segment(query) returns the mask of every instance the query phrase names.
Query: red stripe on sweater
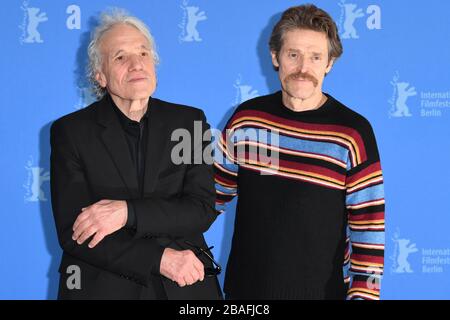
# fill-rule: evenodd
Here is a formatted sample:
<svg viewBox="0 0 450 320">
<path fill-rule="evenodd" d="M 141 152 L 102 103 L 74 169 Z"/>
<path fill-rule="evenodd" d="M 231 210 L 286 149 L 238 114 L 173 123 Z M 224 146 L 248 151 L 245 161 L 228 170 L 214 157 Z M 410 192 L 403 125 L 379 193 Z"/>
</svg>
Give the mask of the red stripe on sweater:
<svg viewBox="0 0 450 320">
<path fill-rule="evenodd" d="M 384 212 L 378 212 L 374 213 L 369 213 L 358 215 L 349 215 L 349 221 L 363 221 L 380 220 L 384 219 L 385 215 Z"/>
<path fill-rule="evenodd" d="M 356 181 L 365 177 L 368 176 L 373 173 L 381 170 L 381 166 L 379 161 L 370 165 L 366 168 L 358 172 L 351 176 L 347 179 L 347 184 L 349 185 Z"/>
<path fill-rule="evenodd" d="M 225 178 L 217 173 L 215 175 L 215 179 L 220 181 L 219 182 L 219 183 L 221 182 L 225 184 L 226 185 L 230 185 L 238 187 L 237 186 L 236 181 L 232 181 Z"/>
<path fill-rule="evenodd" d="M 365 255 L 352 253 L 351 258 L 352 259 L 363 262 L 368 263 L 383 264 L 384 262 L 384 258 L 380 256 L 369 255 Z"/>
</svg>

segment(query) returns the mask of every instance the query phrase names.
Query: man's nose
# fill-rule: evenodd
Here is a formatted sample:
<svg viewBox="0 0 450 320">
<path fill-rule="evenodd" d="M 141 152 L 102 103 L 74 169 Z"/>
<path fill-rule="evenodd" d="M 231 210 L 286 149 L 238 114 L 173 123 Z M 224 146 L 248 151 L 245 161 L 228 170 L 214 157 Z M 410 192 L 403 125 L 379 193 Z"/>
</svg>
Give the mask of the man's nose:
<svg viewBox="0 0 450 320">
<path fill-rule="evenodd" d="M 303 73 L 307 72 L 309 68 L 309 62 L 307 58 L 306 60 L 306 57 L 302 55 L 300 55 L 297 61 L 297 69 Z"/>
<path fill-rule="evenodd" d="M 129 71 L 134 71 L 143 69 L 143 65 L 142 61 L 141 56 L 137 55 L 132 55 L 130 58 Z"/>
</svg>

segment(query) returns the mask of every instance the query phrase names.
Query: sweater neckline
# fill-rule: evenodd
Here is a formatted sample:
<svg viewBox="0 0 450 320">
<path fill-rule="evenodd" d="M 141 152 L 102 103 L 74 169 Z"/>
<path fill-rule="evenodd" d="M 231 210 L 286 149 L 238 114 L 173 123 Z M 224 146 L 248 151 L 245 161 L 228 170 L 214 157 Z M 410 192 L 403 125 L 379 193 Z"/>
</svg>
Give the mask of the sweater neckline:
<svg viewBox="0 0 450 320">
<path fill-rule="evenodd" d="M 327 99 L 322 106 L 316 109 L 301 111 L 295 111 L 289 108 L 283 103 L 282 96 L 282 92 L 281 90 L 276 93 L 277 99 L 278 100 L 280 105 L 283 112 L 283 113 L 287 114 L 291 116 L 298 117 L 310 116 L 323 114 L 325 112 L 333 105 L 332 100 L 333 100 L 332 96 L 327 93 L 323 92 L 323 93 L 327 98 Z"/>
</svg>

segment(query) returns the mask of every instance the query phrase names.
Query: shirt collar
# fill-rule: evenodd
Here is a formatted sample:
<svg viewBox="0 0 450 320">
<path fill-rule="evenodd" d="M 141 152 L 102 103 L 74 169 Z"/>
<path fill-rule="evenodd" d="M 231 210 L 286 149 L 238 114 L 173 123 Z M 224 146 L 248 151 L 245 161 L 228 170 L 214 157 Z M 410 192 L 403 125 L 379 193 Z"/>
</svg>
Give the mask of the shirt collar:
<svg viewBox="0 0 450 320">
<path fill-rule="evenodd" d="M 127 117 L 120 109 L 115 103 L 111 96 L 108 93 L 108 99 L 112 107 L 115 111 L 118 117 L 119 121 L 124 128 L 128 127 L 128 126 L 137 124 L 140 123 Z M 151 99 L 151 97 L 150 96 L 147 109 L 140 122 L 146 121 L 148 119 L 149 111 L 149 107 Z"/>
</svg>

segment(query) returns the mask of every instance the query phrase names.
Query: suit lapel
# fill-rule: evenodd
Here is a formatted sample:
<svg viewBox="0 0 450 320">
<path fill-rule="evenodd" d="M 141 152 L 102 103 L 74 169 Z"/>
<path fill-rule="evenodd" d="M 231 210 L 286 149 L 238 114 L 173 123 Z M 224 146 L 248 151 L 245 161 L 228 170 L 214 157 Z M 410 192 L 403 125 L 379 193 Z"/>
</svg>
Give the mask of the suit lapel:
<svg viewBox="0 0 450 320">
<path fill-rule="evenodd" d="M 104 127 L 101 133 L 101 138 L 113 161 L 125 185 L 134 199 L 138 194 L 138 182 L 136 174 L 136 169 L 131 157 L 126 139 L 123 130 L 110 102 L 108 96 L 105 96 L 100 102 L 97 112 L 97 122 Z"/>
</svg>

